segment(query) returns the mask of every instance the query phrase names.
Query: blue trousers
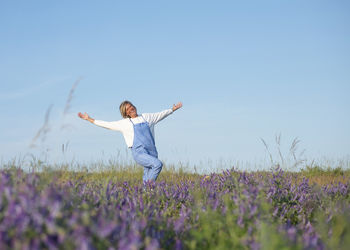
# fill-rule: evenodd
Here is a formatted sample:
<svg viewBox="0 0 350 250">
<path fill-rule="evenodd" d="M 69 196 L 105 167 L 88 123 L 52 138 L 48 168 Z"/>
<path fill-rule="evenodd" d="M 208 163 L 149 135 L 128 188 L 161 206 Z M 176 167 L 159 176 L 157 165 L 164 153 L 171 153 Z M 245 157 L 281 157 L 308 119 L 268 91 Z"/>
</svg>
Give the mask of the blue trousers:
<svg viewBox="0 0 350 250">
<path fill-rule="evenodd" d="M 156 181 L 156 180 L 162 169 L 163 164 L 162 163 L 157 157 L 158 153 L 154 150 L 148 150 L 144 147 L 143 146 L 139 146 L 135 148 L 133 146 L 132 151 L 132 155 L 136 162 L 144 167 L 143 182 L 151 180 Z"/>
</svg>

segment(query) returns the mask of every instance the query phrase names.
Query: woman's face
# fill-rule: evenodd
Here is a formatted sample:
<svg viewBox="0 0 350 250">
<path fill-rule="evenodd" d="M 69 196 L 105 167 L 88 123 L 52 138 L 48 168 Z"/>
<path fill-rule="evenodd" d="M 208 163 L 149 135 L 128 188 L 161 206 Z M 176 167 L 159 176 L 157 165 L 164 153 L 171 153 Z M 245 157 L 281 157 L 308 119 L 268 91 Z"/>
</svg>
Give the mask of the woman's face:
<svg viewBox="0 0 350 250">
<path fill-rule="evenodd" d="M 137 117 L 137 112 L 136 107 L 132 106 L 134 105 L 128 104 L 126 106 L 126 113 L 129 117 L 133 118 Z"/>
</svg>

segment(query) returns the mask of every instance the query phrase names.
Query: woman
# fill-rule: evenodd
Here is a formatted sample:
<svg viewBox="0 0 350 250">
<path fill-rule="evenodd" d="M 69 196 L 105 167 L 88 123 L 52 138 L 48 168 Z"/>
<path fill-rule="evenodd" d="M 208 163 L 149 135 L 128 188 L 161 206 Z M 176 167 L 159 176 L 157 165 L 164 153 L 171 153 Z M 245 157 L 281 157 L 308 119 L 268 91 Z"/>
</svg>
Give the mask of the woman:
<svg viewBox="0 0 350 250">
<path fill-rule="evenodd" d="M 143 181 L 156 180 L 162 168 L 163 164 L 158 158 L 158 153 L 155 145 L 154 134 L 154 125 L 178 109 L 182 107 L 182 103 L 174 104 L 172 109 L 168 109 L 158 113 L 145 113 L 138 116 L 136 107 L 130 101 L 125 101 L 120 104 L 119 110 L 124 119 L 118 121 L 108 122 L 94 119 L 89 117 L 87 113 L 78 113 L 79 117 L 92 123 L 98 126 L 113 130 L 120 131 L 123 135 L 126 143 L 129 148 L 131 148 L 133 157 L 137 163 L 144 167 Z"/>
</svg>

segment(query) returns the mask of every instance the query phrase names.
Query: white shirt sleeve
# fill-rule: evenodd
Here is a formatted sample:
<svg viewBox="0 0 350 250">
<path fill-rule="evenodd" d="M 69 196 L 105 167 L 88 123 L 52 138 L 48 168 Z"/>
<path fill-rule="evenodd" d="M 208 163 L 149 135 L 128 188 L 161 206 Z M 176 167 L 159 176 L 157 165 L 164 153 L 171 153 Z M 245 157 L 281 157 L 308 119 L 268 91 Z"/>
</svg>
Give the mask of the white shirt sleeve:
<svg viewBox="0 0 350 250">
<path fill-rule="evenodd" d="M 150 123 L 151 124 L 155 124 L 162 120 L 174 112 L 173 111 L 172 109 L 168 109 L 157 113 L 146 113 L 142 114 L 146 121 Z"/>
<path fill-rule="evenodd" d="M 108 122 L 100 120 L 95 120 L 93 123 L 98 126 L 112 130 L 119 131 L 123 132 L 122 131 L 124 128 L 123 120 Z"/>
</svg>

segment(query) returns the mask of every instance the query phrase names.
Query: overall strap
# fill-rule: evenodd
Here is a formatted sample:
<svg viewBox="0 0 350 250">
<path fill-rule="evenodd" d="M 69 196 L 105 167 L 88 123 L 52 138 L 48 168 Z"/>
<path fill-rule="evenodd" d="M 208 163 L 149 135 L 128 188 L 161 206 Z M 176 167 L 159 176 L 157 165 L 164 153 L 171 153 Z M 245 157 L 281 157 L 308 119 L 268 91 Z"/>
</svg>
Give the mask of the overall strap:
<svg viewBox="0 0 350 250">
<path fill-rule="evenodd" d="M 143 117 L 144 122 L 146 122 L 147 124 L 147 122 L 143 116 L 141 114 L 142 119 Z M 136 125 L 132 122 L 131 118 L 129 118 L 130 122 L 134 125 Z"/>
</svg>

